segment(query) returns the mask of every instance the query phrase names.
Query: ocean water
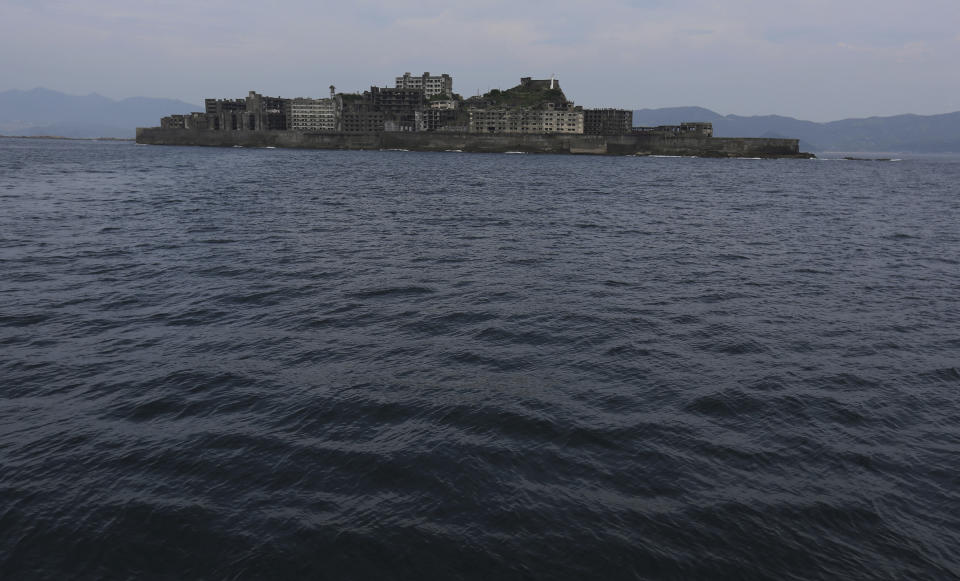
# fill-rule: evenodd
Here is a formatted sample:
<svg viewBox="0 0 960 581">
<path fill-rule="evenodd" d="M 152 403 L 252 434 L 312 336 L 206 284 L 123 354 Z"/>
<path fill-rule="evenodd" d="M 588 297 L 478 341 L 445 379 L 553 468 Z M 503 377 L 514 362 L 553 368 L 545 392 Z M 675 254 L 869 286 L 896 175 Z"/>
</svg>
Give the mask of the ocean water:
<svg viewBox="0 0 960 581">
<path fill-rule="evenodd" d="M 181 148 L 112 143 L 1 139 L 0 144 L 0 579 L 958 579 L 960 571 L 960 158 L 906 158 L 901 161 L 755 160 Z"/>
</svg>

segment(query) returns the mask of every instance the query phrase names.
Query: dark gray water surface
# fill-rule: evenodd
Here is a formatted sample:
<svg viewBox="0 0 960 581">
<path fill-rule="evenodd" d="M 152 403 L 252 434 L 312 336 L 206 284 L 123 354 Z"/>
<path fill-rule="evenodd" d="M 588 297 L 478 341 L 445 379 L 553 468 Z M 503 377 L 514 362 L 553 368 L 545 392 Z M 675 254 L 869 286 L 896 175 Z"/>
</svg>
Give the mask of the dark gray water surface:
<svg viewBox="0 0 960 581">
<path fill-rule="evenodd" d="M 2 139 L 0 143 L 0 579 L 206 578 L 433 579 L 957 579 L 960 567 L 960 158 L 907 159 L 898 162 L 730 160 L 180 148 L 103 143 Z"/>
</svg>

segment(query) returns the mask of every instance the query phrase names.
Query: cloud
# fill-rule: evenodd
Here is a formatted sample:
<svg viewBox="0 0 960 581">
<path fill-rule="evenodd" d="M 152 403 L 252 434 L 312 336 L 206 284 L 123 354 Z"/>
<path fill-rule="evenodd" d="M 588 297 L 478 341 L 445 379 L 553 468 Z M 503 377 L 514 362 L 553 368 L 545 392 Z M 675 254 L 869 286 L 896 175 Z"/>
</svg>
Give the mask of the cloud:
<svg viewBox="0 0 960 581">
<path fill-rule="evenodd" d="M 787 5 L 757 0 L 730 0 L 722 4 L 705 0 L 596 0 L 589 4 L 573 0 L 465 3 L 442 1 L 360 0 L 350 3 L 280 0 L 269 6 L 250 0 L 87 0 L 83 4 L 64 0 L 0 0 L 0 90 L 40 85 L 75 92 L 99 91 L 114 97 L 145 94 L 197 100 L 203 96 L 243 95 L 250 87 L 271 94 L 321 94 L 331 82 L 346 90 L 361 90 L 373 84 L 388 84 L 402 71 L 450 72 L 459 92 L 513 85 L 520 76 L 558 73 L 567 92 L 580 103 L 631 106 L 696 104 L 739 113 L 774 112 L 823 118 L 863 109 L 880 114 L 905 102 L 906 92 L 930 94 L 946 109 L 957 107 L 948 95 L 960 93 L 960 81 L 944 74 L 960 56 L 960 36 L 954 26 L 960 19 L 960 4 L 954 0 L 919 0 L 909 5 L 885 0 L 809 1 Z M 827 100 L 821 94 L 843 86 Z"/>
</svg>

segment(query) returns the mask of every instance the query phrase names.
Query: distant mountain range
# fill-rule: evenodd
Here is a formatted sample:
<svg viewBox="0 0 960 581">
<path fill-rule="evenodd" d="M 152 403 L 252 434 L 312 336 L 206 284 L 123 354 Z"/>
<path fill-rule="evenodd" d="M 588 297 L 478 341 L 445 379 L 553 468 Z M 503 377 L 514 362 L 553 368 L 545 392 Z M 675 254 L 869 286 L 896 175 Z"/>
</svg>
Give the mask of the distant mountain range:
<svg viewBox="0 0 960 581">
<path fill-rule="evenodd" d="M 928 116 L 908 114 L 888 117 L 875 117 L 818 123 L 781 116 L 754 116 L 720 115 L 708 109 L 697 107 L 668 108 L 635 110 L 633 117 L 635 126 L 651 126 L 677 124 L 684 121 L 698 121 L 713 122 L 715 137 L 783 137 L 800 139 L 801 150 L 814 152 L 833 151 L 856 152 L 873 152 L 960 153 L 960 112 Z"/>
<path fill-rule="evenodd" d="M 929 116 L 909 115 L 842 120 L 826 123 L 818 123 L 781 116 L 724 116 L 698 106 L 637 110 L 633 112 L 634 126 L 649 126 L 675 124 L 686 121 L 707 121 L 713 123 L 715 135 L 725 137 L 780 137 L 799 138 L 804 151 L 918 152 L 923 153 L 960 152 L 960 112 Z M 171 99 L 140 97 L 116 100 L 98 95 L 76 96 L 41 88 L 29 90 L 11 90 L 0 92 L 0 135 L 54 135 L 66 137 L 100 137 L 133 138 L 137 126 L 158 126 L 161 116 L 203 110 L 202 106 Z"/>
<path fill-rule="evenodd" d="M 136 126 L 157 126 L 161 117 L 176 113 L 186 113 L 204 109 L 200 106 L 172 99 L 138 97 L 119 100 L 115 100 L 96 94 L 77 96 L 41 88 L 29 90 L 11 90 L 0 92 L 0 134 L 33 136 L 46 135 L 81 138 L 94 137 L 134 138 Z"/>
</svg>

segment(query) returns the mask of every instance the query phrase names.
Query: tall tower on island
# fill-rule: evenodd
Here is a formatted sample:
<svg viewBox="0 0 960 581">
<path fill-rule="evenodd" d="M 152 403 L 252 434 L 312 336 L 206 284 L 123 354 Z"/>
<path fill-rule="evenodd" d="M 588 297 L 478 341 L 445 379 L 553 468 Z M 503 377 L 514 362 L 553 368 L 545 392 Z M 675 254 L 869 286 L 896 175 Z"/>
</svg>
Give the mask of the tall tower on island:
<svg viewBox="0 0 960 581">
<path fill-rule="evenodd" d="M 445 94 L 449 97 L 453 95 L 452 82 L 452 77 L 447 74 L 443 74 L 436 76 L 431 76 L 429 72 L 425 72 L 419 76 L 414 76 L 409 72 L 405 72 L 403 76 L 396 77 L 395 89 L 422 89 L 427 99 L 435 95 Z"/>
</svg>

